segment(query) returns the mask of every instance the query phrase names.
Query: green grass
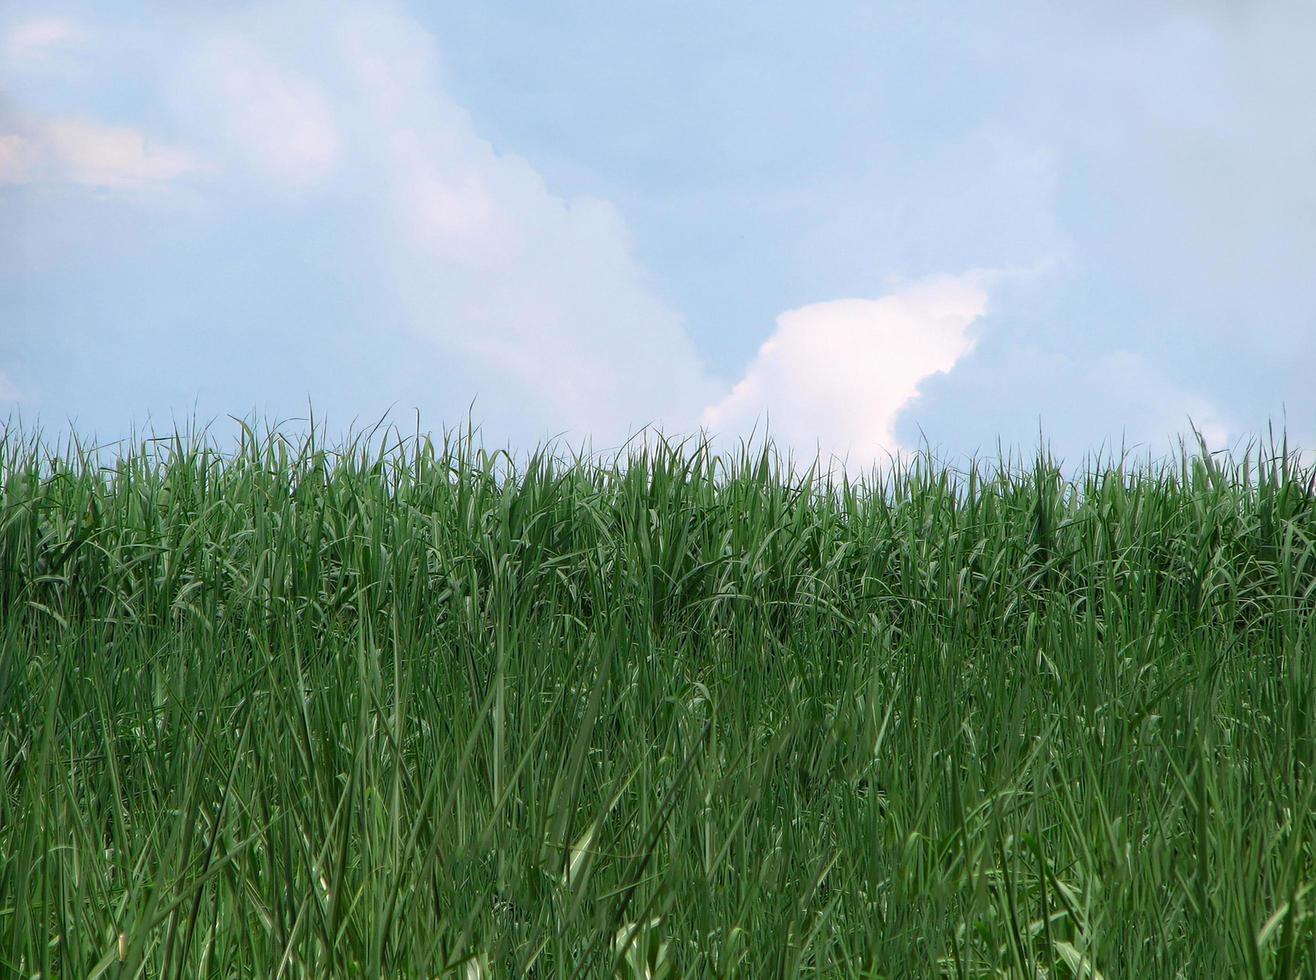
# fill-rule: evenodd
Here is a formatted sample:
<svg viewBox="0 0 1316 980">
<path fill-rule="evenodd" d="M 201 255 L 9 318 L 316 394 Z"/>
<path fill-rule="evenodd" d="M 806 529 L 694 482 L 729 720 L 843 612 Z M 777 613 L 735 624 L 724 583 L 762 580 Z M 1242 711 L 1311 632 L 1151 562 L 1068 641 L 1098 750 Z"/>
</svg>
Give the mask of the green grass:
<svg viewBox="0 0 1316 980">
<path fill-rule="evenodd" d="M 607 460 L 485 453 L 470 437 L 361 439 L 337 452 L 267 431 L 222 454 L 204 438 L 147 442 L 132 450 L 55 452 L 11 429 L 0 446 L 0 972 L 24 977 L 383 976 L 1287 977 L 1316 976 L 1316 779 L 1316 477 L 1281 449 L 1225 457 L 1186 452 L 1162 464 L 1091 461 L 1069 479 L 1048 459 L 955 469 L 921 458 L 854 482 L 797 475 L 770 450 L 719 457 L 697 444 L 651 447 Z"/>
</svg>

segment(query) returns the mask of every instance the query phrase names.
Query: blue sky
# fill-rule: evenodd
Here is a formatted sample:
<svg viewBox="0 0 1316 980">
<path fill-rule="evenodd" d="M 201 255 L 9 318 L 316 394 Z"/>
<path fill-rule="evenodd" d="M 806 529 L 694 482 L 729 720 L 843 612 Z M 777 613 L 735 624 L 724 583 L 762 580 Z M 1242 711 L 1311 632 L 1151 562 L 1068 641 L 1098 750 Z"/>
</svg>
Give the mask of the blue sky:
<svg viewBox="0 0 1316 980">
<path fill-rule="evenodd" d="M 333 430 L 383 413 L 438 429 L 473 411 L 491 440 L 525 446 L 555 433 L 611 445 L 640 425 L 744 435 L 766 416 L 782 443 L 868 462 L 927 440 L 947 454 L 1035 444 L 1039 429 L 1069 458 L 1111 443 L 1163 449 L 1193 421 L 1214 445 L 1232 445 L 1276 422 L 1306 446 L 1316 441 L 1316 116 L 1310 112 L 1316 11 L 1310 4 L 930 4 L 620 3 L 469 4 L 153 3 L 119 6 L 14 2 L 0 10 L 0 414 L 108 438 L 190 417 L 305 416 L 308 399 Z"/>
</svg>

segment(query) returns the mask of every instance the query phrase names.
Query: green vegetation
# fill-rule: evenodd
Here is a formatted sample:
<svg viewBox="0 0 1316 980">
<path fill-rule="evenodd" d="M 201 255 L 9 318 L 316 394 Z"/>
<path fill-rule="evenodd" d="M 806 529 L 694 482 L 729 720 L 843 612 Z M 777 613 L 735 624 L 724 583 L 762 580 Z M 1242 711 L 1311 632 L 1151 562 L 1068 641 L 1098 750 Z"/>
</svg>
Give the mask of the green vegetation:
<svg viewBox="0 0 1316 980">
<path fill-rule="evenodd" d="M 470 437 L 362 439 L 336 453 L 268 431 L 223 454 L 204 438 L 146 442 L 132 451 L 53 453 L 11 430 L 0 445 L 0 971 L 40 977 L 430 976 L 1269 977 L 1316 975 L 1316 500 L 1312 475 L 1281 450 L 1225 458 L 1190 452 L 1160 465 L 1091 462 L 1070 480 L 1049 460 L 955 470 L 922 458 L 859 482 L 795 475 L 769 450 L 722 458 L 695 444 L 641 447 L 610 461 L 485 453 Z"/>
</svg>

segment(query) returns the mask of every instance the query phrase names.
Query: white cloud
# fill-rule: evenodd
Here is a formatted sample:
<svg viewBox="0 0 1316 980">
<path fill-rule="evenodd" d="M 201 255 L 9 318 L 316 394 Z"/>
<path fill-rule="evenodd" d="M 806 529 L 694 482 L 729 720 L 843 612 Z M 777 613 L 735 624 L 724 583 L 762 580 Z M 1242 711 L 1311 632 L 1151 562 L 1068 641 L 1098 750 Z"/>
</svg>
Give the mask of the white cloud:
<svg viewBox="0 0 1316 980">
<path fill-rule="evenodd" d="M 900 449 L 893 429 L 899 415 L 918 395 L 921 381 L 934 374 L 948 371 L 974 346 L 967 327 L 987 310 L 983 275 L 931 278 L 903 287 L 880 299 L 847 299 L 810 305 L 780 314 L 774 334 L 763 344 L 741 380 L 724 399 L 704 410 L 703 423 L 716 432 L 745 433 L 766 418 L 774 440 L 808 455 L 818 449 L 843 456 L 860 465 L 871 464 Z"/>
<path fill-rule="evenodd" d="M 153 143 L 137 128 L 112 126 L 81 118 L 63 118 L 40 122 L 27 134 L 11 133 L 0 135 L 0 182 L 15 183 L 62 181 L 102 189 L 136 189 L 168 181 L 203 168 L 193 156 L 175 147 Z"/>
<path fill-rule="evenodd" d="M 348 192 L 355 200 L 378 204 L 374 221 L 413 334 L 438 348 L 422 354 L 434 362 L 436 383 L 452 378 L 451 355 L 482 366 L 498 388 L 481 392 L 486 399 L 521 404 L 549 431 L 590 432 L 603 441 L 624 436 L 632 426 L 656 422 L 675 429 L 695 425 L 700 407 L 716 395 L 717 385 L 708 377 L 680 317 L 656 295 L 633 256 L 623 218 L 607 202 L 558 197 L 525 159 L 496 151 L 443 88 L 432 38 L 414 21 L 364 5 L 350 9 L 334 26 L 332 47 L 348 82 L 337 108 L 357 157 L 353 162 L 361 181 Z"/>
<path fill-rule="evenodd" d="M 186 94 L 190 113 L 200 110 L 209 130 L 234 154 L 257 173 L 286 188 L 302 188 L 318 184 L 332 174 L 340 156 L 340 139 L 334 112 L 322 88 L 303 74 L 280 66 L 258 46 L 238 35 L 206 42 L 191 62 L 193 88 Z"/>
<path fill-rule="evenodd" d="M 275 188 L 327 187 L 316 212 L 355 236 L 341 254 L 357 258 L 373 316 L 406 324 L 399 334 L 362 322 L 345 347 L 413 386 L 383 393 L 403 408 L 414 398 L 463 409 L 478 392 L 480 417 L 501 416 L 493 431 L 525 442 L 554 431 L 612 441 L 649 422 L 682 433 L 702 423 L 724 434 L 747 434 L 766 413 L 775 438 L 811 454 L 816 446 L 866 464 L 898 449 L 894 425 L 929 376 L 950 370 L 973 346 L 967 328 L 987 307 L 985 275 L 923 279 L 879 299 L 843 299 L 787 311 L 739 383 L 729 390 L 707 372 L 681 318 L 660 296 L 633 255 L 623 216 L 607 201 L 558 195 L 528 161 L 492 147 L 444 86 L 432 37 L 416 20 L 361 3 L 312 18 L 292 17 L 296 5 L 177 22 L 188 32 L 174 46 L 184 66 L 161 95 L 189 142 L 226 167 L 210 188 L 219 200 L 250 200 L 249 187 L 230 186 L 237 164 Z M 0 170 L 118 188 L 168 180 L 201 167 L 189 152 L 149 145 L 140 131 L 65 120 L 38 127 L 1 146 Z M 304 30 L 291 46 L 281 11 Z M 288 323 L 281 308 L 278 330 L 315 330 L 314 325 Z"/>
<path fill-rule="evenodd" d="M 146 76 L 157 81 L 157 107 L 173 113 L 173 130 L 215 164 L 205 191 L 210 201 L 235 208 L 229 234 L 263 233 L 276 224 L 288 243 L 288 262 L 304 262 L 302 218 L 345 230 L 332 249 L 344 268 L 356 270 L 368 310 L 341 346 L 380 377 L 396 376 L 397 385 L 374 393 L 404 411 L 416 403 L 440 424 L 472 404 L 498 435 L 530 441 L 551 434 L 592 435 L 604 445 L 647 423 L 688 430 L 721 389 L 707 374 L 681 318 L 659 297 L 634 258 L 623 217 L 607 202 L 557 195 L 527 161 L 493 148 L 451 96 L 439 75 L 434 37 L 415 19 L 373 3 L 348 3 L 325 10 L 293 2 L 208 12 L 186 12 L 172 19 L 169 55 Z M 9 181 L 65 181 L 120 188 L 165 181 L 203 168 L 195 153 L 149 143 L 141 131 L 61 118 L 25 125 L 4 144 L 3 171 Z M 271 207 L 241 182 L 244 171 L 274 190 L 321 188 L 313 220 L 303 210 L 260 214 Z M 279 316 L 270 329 L 313 346 L 329 340 L 311 323 L 289 322 L 281 298 L 269 298 Z M 334 387 L 326 384 L 311 396 L 334 403 Z M 104 40 L 108 52 L 127 39 L 112 32 Z"/>
<path fill-rule="evenodd" d="M 149 184 L 168 181 L 199 169 L 200 165 L 191 155 L 175 147 L 152 143 L 139 128 L 111 126 L 85 119 L 64 119 L 50 121 L 44 128 L 44 141 L 54 166 L 61 175 L 74 183 L 103 188 L 138 188 Z"/>
<path fill-rule="evenodd" d="M 17 134 L 0 135 L 0 183 L 24 183 L 32 177 L 34 161 L 34 149 L 29 140 Z"/>
<path fill-rule="evenodd" d="M 21 22 L 9 30 L 5 37 L 2 49 L 8 60 L 22 63 L 45 57 L 52 49 L 83 37 L 83 31 L 77 24 L 67 19 L 50 17 L 33 19 Z"/>
</svg>

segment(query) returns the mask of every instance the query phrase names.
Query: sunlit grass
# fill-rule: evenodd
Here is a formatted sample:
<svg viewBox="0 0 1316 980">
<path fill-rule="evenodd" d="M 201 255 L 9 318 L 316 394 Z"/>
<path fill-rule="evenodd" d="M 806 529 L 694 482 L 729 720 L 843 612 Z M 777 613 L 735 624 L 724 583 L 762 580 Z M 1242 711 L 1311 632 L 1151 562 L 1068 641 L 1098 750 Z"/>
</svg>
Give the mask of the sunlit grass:
<svg viewBox="0 0 1316 980">
<path fill-rule="evenodd" d="M 1273 977 L 1316 975 L 1312 768 L 1316 751 L 1316 487 L 1281 444 L 1230 457 L 1188 452 L 1161 464 L 1092 461 L 1070 479 L 1050 460 L 951 468 L 920 458 L 859 480 L 791 474 L 769 449 L 720 457 L 699 443 L 647 446 L 613 460 L 488 454 L 470 438 L 376 437 L 338 449 L 251 431 L 231 450 L 184 436 L 112 452 L 62 451 L 10 430 L 0 447 L 0 971 L 17 976 L 500 976 Z"/>
</svg>

